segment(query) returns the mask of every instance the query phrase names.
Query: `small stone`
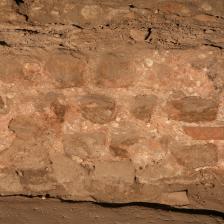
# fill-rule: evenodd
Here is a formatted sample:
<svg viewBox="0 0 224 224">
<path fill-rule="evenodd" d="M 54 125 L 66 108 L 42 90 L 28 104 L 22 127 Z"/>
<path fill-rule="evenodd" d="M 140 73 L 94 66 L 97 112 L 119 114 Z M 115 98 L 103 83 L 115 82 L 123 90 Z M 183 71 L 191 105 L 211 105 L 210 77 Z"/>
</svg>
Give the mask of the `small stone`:
<svg viewBox="0 0 224 224">
<path fill-rule="evenodd" d="M 152 66 L 154 63 L 152 59 L 148 58 L 146 58 L 145 61 L 146 66 L 148 67 L 152 67 Z"/>
<path fill-rule="evenodd" d="M 82 98 L 80 102 L 81 113 L 84 118 L 94 123 L 104 124 L 109 122 L 115 119 L 115 109 L 116 107 L 114 99 L 110 97 L 103 95 L 87 95 L 83 97 Z"/>
<path fill-rule="evenodd" d="M 137 95 L 133 100 L 133 102 L 131 106 L 131 112 L 133 116 L 137 119 L 141 120 L 147 123 L 149 123 L 151 119 L 152 114 L 157 102 L 157 97 L 154 95 Z"/>
<path fill-rule="evenodd" d="M 146 34 L 145 32 L 141 30 L 131 29 L 130 32 L 130 37 L 135 40 L 135 41 L 140 42 L 145 40 Z"/>
<path fill-rule="evenodd" d="M 51 107 L 52 107 L 55 114 L 57 118 L 60 122 L 63 122 L 64 121 L 64 117 L 66 112 L 66 106 L 61 104 L 57 101 L 53 102 L 52 101 Z"/>
<path fill-rule="evenodd" d="M 41 71 L 41 67 L 38 63 L 30 62 L 29 63 L 25 63 L 23 69 L 23 71 L 25 78 L 30 79 L 36 78 L 32 76 L 38 75 Z"/>
<path fill-rule="evenodd" d="M 90 21 L 98 18 L 103 12 L 102 8 L 96 5 L 87 5 L 83 7 L 81 11 L 81 15 L 87 20 L 91 20 Z"/>
<path fill-rule="evenodd" d="M 205 2 L 206 3 L 203 3 L 201 7 L 203 8 L 201 9 L 204 9 L 206 11 L 211 11 L 212 9 L 211 5 L 209 5 L 209 4 Z"/>
</svg>

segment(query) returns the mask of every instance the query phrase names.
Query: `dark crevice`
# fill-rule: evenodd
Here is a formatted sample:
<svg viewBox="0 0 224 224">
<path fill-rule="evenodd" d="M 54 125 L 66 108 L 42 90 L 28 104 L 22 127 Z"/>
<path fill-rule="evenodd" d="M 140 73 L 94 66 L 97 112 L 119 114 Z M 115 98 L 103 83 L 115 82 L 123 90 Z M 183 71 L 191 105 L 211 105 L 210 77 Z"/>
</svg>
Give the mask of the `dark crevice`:
<svg viewBox="0 0 224 224">
<path fill-rule="evenodd" d="M 5 41 L 0 41 L 0 45 L 3 46 L 11 47 L 10 46 L 6 41 Z"/>
<path fill-rule="evenodd" d="M 18 6 L 23 3 L 24 3 L 24 0 L 15 0 L 15 1 Z"/>
<path fill-rule="evenodd" d="M 83 31 L 84 28 L 76 24 L 72 24 L 72 26 L 78 28 L 78 29 L 82 29 Z"/>
<path fill-rule="evenodd" d="M 223 218 L 224 220 L 224 213 L 219 211 L 213 210 L 200 209 L 184 208 L 173 207 L 168 205 L 160 204 L 156 203 L 138 202 L 133 202 L 129 203 L 120 204 L 112 203 L 94 203 L 103 207 L 110 208 L 118 208 L 126 206 L 137 206 L 155 209 L 158 210 L 170 211 L 175 212 L 189 214 L 201 215 L 214 216 L 218 216 Z"/>
<path fill-rule="evenodd" d="M 145 37 L 145 42 L 146 40 L 151 41 L 150 39 L 149 39 L 152 33 L 152 28 L 148 28 L 148 29 L 147 33 Z"/>
<path fill-rule="evenodd" d="M 136 8 L 133 4 L 129 4 L 129 8 L 131 9 Z"/>
<path fill-rule="evenodd" d="M 215 44 L 203 44 L 206 46 L 214 47 L 220 49 L 220 50 L 224 49 L 223 47 Z"/>
<path fill-rule="evenodd" d="M 112 208 L 117 209 L 115 208 L 130 207 L 143 207 L 151 209 L 160 210 L 177 213 L 182 213 L 192 215 L 214 216 L 222 218 L 224 221 L 224 212 L 218 211 L 217 210 L 201 209 L 186 208 L 180 207 L 175 207 L 168 205 L 156 203 L 144 202 L 139 202 L 119 203 L 111 203 L 103 202 L 83 201 L 77 201 L 68 199 L 64 199 L 58 196 L 51 196 L 50 194 L 38 195 L 36 195 L 14 194 L 16 195 L 0 195 L 0 199 L 2 197 L 8 198 L 6 197 L 21 197 L 33 199 L 31 198 L 49 199 L 47 200 L 55 199 L 62 203 L 80 204 L 87 203 L 95 204 L 96 205 L 105 208 Z"/>
<path fill-rule="evenodd" d="M 25 32 L 31 34 L 38 34 L 39 32 L 34 30 L 24 29 L 15 29 L 15 31 L 20 31 Z"/>
</svg>

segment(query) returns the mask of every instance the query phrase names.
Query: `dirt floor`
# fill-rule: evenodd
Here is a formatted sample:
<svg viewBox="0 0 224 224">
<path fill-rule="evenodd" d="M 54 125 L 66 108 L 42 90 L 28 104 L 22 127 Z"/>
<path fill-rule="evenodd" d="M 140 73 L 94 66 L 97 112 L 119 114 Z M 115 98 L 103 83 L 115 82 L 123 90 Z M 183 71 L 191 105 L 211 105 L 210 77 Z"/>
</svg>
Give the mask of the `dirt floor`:
<svg viewBox="0 0 224 224">
<path fill-rule="evenodd" d="M 180 211 L 163 206 L 155 205 L 123 205 L 119 206 L 113 205 L 99 205 L 92 203 L 85 202 L 81 203 L 67 202 L 63 202 L 52 199 L 44 199 L 46 200 L 35 198 L 8 197 L 0 199 L 0 223 L 3 224 L 59 224 L 134 224 L 222 224 L 224 221 L 222 214 L 210 211 L 205 212 L 194 210 L 184 210 Z"/>
</svg>

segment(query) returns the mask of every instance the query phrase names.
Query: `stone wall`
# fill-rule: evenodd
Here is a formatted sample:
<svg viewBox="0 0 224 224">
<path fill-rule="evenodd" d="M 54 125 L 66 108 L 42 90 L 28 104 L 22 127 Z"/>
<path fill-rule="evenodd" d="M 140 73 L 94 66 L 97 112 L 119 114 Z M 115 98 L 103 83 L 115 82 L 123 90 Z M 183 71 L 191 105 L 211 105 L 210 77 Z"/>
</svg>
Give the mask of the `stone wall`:
<svg viewBox="0 0 224 224">
<path fill-rule="evenodd" d="M 223 211 L 224 205 L 224 73 L 223 37 L 224 19 L 224 4 L 223 0 L 209 1 L 169 1 L 120 0 L 115 1 L 67 0 L 62 1 L 26 0 L 3 0 L 0 4 L 0 175 L 0 195 L 39 195 L 81 201 L 114 202 L 118 203 L 137 202 L 147 202 Z"/>
</svg>

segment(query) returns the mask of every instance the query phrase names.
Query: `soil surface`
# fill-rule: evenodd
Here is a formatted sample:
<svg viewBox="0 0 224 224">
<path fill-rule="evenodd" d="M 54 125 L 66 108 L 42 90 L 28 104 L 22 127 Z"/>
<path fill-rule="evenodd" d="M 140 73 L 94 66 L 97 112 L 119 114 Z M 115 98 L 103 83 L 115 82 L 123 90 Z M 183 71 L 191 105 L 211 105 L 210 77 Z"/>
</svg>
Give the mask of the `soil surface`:
<svg viewBox="0 0 224 224">
<path fill-rule="evenodd" d="M 171 208 L 157 205 L 146 206 L 140 205 L 125 205 L 121 206 L 115 205 L 101 205 L 85 202 L 81 203 L 63 202 L 52 199 L 46 199 L 44 200 L 36 198 L 29 199 L 29 198 L 14 197 L 0 199 L 0 222 L 6 224 L 30 224 L 75 224 L 73 223 L 81 224 L 85 224 L 89 223 L 94 224 L 165 224 L 223 224 L 224 220 L 220 213 L 204 212 L 188 210 L 175 211 Z"/>
</svg>

